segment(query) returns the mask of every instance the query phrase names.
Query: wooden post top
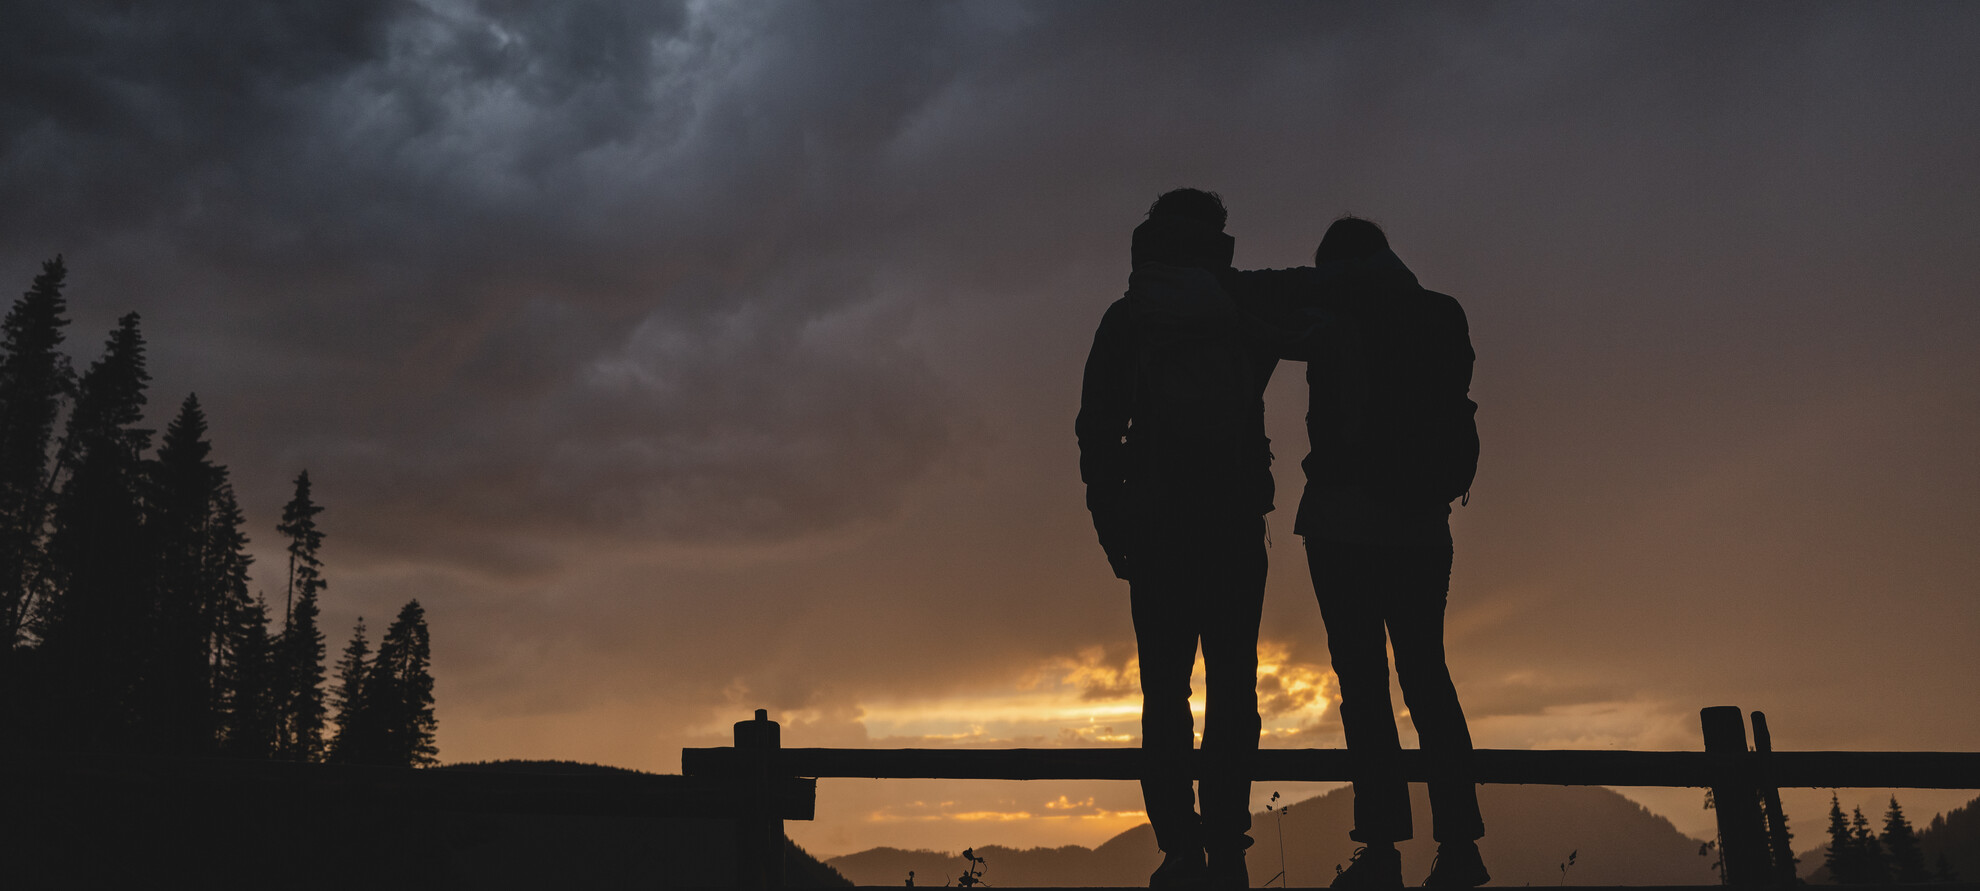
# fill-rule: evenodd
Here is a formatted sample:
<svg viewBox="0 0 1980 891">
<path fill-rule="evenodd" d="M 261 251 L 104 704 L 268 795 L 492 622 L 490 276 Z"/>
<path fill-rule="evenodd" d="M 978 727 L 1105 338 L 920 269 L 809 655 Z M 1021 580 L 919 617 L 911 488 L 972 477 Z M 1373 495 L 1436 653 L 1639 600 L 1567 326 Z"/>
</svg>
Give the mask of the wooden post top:
<svg viewBox="0 0 1980 891">
<path fill-rule="evenodd" d="M 776 722 L 768 720 L 767 709 L 755 709 L 753 719 L 734 723 L 734 746 L 739 749 L 780 749 L 780 725 Z"/>
</svg>

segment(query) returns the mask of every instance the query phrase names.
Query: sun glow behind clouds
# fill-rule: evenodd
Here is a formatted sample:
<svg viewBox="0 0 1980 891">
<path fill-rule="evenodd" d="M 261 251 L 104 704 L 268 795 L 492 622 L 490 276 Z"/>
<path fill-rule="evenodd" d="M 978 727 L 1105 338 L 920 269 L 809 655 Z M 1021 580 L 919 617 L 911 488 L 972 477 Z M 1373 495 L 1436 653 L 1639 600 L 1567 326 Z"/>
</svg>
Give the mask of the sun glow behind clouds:
<svg viewBox="0 0 1980 891">
<path fill-rule="evenodd" d="M 866 744 L 876 747 L 978 748 L 1007 747 L 1136 747 L 1140 742 L 1139 664 L 1131 645 L 1092 646 L 1005 674 L 1006 681 L 980 684 L 925 699 L 862 699 L 854 713 L 865 732 Z M 1138 786 L 1130 782 L 881 781 L 877 786 L 837 781 L 833 795 L 866 797 L 865 805 L 846 814 L 899 845 L 995 843 L 1023 845 L 1079 843 L 1093 845 L 1147 821 Z M 1287 645 L 1269 640 L 1260 642 L 1258 680 L 1263 746 L 1339 746 L 1338 720 L 1333 720 L 1336 680 L 1324 666 L 1293 660 Z M 856 848 L 845 829 L 806 825 L 826 848 Z M 1202 725 L 1204 666 L 1199 656 L 1194 667 L 1192 708 Z M 1259 788 L 1259 801 L 1272 790 Z"/>
<path fill-rule="evenodd" d="M 1139 660 L 1124 647 L 1094 646 L 1069 656 L 1051 657 L 1021 674 L 1009 685 L 984 686 L 931 700 L 866 700 L 859 705 L 860 722 L 873 742 L 891 745 L 938 747 L 1059 746 L 1130 746 L 1139 744 Z M 1265 640 L 1260 645 L 1259 688 L 1264 744 L 1305 739 L 1320 727 L 1335 697 L 1333 673 L 1317 665 L 1293 661 L 1285 645 Z M 1200 720 L 1203 713 L 1204 665 L 1199 654 L 1192 673 L 1192 710 Z"/>
<path fill-rule="evenodd" d="M 1043 801 L 1035 810 L 1011 798 L 997 799 L 989 803 L 960 801 L 954 799 L 935 801 L 918 800 L 882 808 L 868 815 L 869 822 L 885 823 L 943 821 L 998 823 L 1037 820 L 1118 824 L 1111 832 L 1121 831 L 1146 820 L 1146 812 L 1140 809 L 1114 810 L 1096 804 L 1096 796 L 1087 796 L 1077 802 L 1062 794 L 1055 799 Z"/>
</svg>

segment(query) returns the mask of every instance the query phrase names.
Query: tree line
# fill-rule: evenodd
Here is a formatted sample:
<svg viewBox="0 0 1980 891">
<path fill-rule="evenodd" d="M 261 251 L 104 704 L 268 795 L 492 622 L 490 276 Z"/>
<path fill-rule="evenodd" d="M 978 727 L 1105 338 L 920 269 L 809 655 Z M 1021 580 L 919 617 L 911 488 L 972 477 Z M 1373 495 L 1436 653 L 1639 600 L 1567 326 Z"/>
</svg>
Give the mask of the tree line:
<svg viewBox="0 0 1980 891">
<path fill-rule="evenodd" d="M 1894 796 L 1890 800 L 1881 835 L 1875 832 L 1859 806 L 1846 819 L 1836 796 L 1832 794 L 1828 831 L 1829 841 L 1824 861 L 1831 881 L 1840 884 L 1881 885 L 1895 883 L 1953 882 L 1957 879 L 1942 853 L 1929 871 L 1919 839 Z"/>
<path fill-rule="evenodd" d="M 153 451 L 153 430 L 142 426 L 149 377 L 137 313 L 118 318 L 98 358 L 79 374 L 62 348 L 67 325 L 66 268 L 60 255 L 48 261 L 0 324 L 0 635 L 0 742 L 14 747 L 420 766 L 437 762 L 429 638 L 423 609 L 416 599 L 405 604 L 373 649 L 361 618 L 326 690 L 319 598 L 328 586 L 319 554 L 324 538 L 307 470 L 300 472 L 276 530 L 286 542 L 286 573 L 278 625 L 262 592 L 251 593 L 249 540 L 226 466 L 213 462 L 206 418 L 196 395 L 187 395 Z"/>
</svg>

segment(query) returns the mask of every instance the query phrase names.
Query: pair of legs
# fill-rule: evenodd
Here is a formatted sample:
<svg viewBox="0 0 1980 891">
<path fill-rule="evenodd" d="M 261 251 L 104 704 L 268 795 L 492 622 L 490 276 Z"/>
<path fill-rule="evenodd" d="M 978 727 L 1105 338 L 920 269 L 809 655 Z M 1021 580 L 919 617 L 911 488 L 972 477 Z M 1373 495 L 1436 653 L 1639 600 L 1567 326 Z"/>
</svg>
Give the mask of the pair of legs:
<svg viewBox="0 0 1980 891">
<path fill-rule="evenodd" d="M 1354 787 L 1354 840 L 1367 844 L 1392 843 L 1413 837 L 1407 785 L 1396 768 L 1400 744 L 1389 687 L 1389 663 L 1385 643 L 1393 645 L 1397 677 L 1423 750 L 1432 762 L 1430 792 L 1434 838 L 1441 843 L 1471 842 L 1484 834 L 1470 767 L 1473 742 L 1444 656 L 1443 627 L 1453 555 L 1448 534 L 1441 539 L 1403 544 L 1369 544 L 1307 538 L 1308 559 L 1340 688 L 1340 713 L 1348 748 L 1358 764 Z"/>
<path fill-rule="evenodd" d="M 1130 588 L 1143 694 L 1142 745 L 1150 769 L 1142 781 L 1145 805 L 1160 848 L 1173 856 L 1206 849 L 1213 856 L 1239 854 L 1248 847 L 1250 770 L 1260 731 L 1256 689 L 1257 641 L 1266 572 L 1262 525 L 1256 517 L 1226 522 L 1183 522 L 1150 525 L 1141 538 Z M 1206 711 L 1202 745 L 1206 773 L 1194 795 L 1186 758 L 1194 745 L 1194 719 L 1189 707 L 1190 679 L 1199 642 L 1206 666 Z"/>
</svg>

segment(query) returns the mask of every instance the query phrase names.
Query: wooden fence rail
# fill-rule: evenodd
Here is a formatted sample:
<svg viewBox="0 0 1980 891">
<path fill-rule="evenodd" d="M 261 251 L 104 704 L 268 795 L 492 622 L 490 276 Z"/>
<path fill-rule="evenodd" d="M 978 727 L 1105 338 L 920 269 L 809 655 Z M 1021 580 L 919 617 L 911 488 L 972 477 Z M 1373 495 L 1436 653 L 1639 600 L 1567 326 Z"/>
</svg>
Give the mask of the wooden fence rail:
<svg viewBox="0 0 1980 891">
<path fill-rule="evenodd" d="M 1606 750 L 1515 750 L 1481 749 L 1474 752 L 1474 778 L 1477 783 L 1670 787 L 1711 787 L 1727 772 L 1751 771 L 1759 760 L 1769 762 L 1775 788 L 1887 787 L 1891 788 L 1980 789 L 1980 753 L 1811 751 L 1737 754 L 1733 753 Z M 910 749 L 789 748 L 773 750 L 768 761 L 775 774 L 819 778 L 1052 780 L 1139 780 L 1144 762 L 1139 749 Z M 1260 782 L 1347 781 L 1352 777 L 1352 755 L 1340 749 L 1268 749 L 1258 751 L 1251 778 Z M 683 772 L 688 775 L 735 776 L 755 767 L 760 757 L 745 748 L 684 748 Z M 1425 782 L 1430 774 L 1430 762 L 1420 750 L 1404 750 L 1399 764 L 1409 782 Z"/>
<path fill-rule="evenodd" d="M 1476 750 L 1469 773 L 1477 783 L 1673 787 L 1704 787 L 1713 789 L 1726 881 L 1748 887 L 1789 887 L 1796 881 L 1777 789 L 1858 787 L 1980 789 L 1980 752 L 1773 752 L 1763 713 L 1752 713 L 1755 746 L 1748 748 L 1742 711 L 1724 705 L 1700 711 L 1705 751 Z M 1139 780 L 1146 764 L 1140 749 L 898 749 L 780 748 L 778 727 L 760 708 L 752 721 L 737 722 L 735 747 L 683 749 L 682 766 L 685 775 L 729 778 L 759 784 L 770 802 L 772 785 L 792 777 L 1013 780 Z M 1349 781 L 1354 777 L 1355 755 L 1341 749 L 1267 749 L 1258 751 L 1251 770 L 1253 781 Z M 744 888 L 778 888 L 783 834 L 780 819 L 765 810 L 755 826 L 738 832 L 738 883 Z M 1405 750 L 1398 765 L 1409 782 L 1426 782 L 1438 766 L 1429 752 Z M 1188 764 L 1193 776 L 1202 777 L 1200 750 Z"/>
</svg>

